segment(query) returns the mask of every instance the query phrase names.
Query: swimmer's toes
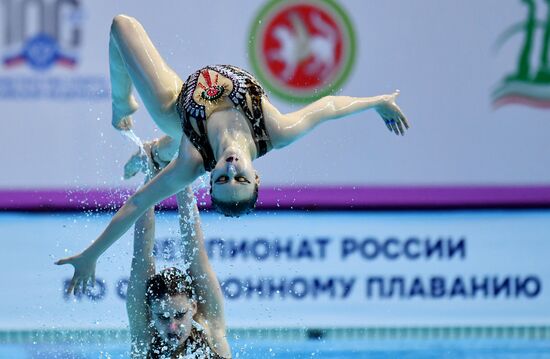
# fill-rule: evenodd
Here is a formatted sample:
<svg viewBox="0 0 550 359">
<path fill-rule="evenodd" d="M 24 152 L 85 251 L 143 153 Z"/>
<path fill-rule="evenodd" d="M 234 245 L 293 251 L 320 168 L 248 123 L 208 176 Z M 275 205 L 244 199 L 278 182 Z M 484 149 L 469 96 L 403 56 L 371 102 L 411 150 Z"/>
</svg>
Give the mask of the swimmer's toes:
<svg viewBox="0 0 550 359">
<path fill-rule="evenodd" d="M 131 157 L 125 165 L 124 168 L 124 179 L 129 179 L 135 176 L 142 168 L 143 167 L 142 160 L 138 154 L 136 154 Z"/>
<path fill-rule="evenodd" d="M 127 180 L 135 176 L 138 172 L 138 170 L 132 170 L 134 171 L 127 170 L 126 167 L 124 173 L 123 177 L 126 181 Z"/>
</svg>

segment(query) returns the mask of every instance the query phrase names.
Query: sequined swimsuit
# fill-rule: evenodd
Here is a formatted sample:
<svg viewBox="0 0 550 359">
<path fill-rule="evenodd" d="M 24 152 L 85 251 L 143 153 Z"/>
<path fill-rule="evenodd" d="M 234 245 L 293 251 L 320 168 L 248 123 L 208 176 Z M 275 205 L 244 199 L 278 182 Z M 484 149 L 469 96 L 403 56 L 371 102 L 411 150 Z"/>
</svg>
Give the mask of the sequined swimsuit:
<svg viewBox="0 0 550 359">
<path fill-rule="evenodd" d="M 262 87 L 252 75 L 246 71 L 237 67 L 229 65 L 214 65 L 205 67 L 190 75 L 184 84 L 176 102 L 176 109 L 182 121 L 183 131 L 201 155 L 206 171 L 210 171 L 216 166 L 216 161 L 212 147 L 208 141 L 206 121 L 211 114 L 224 105 L 225 100 L 229 99 L 234 108 L 239 108 L 244 113 L 250 126 L 252 137 L 255 143 L 258 157 L 267 153 L 271 146 L 270 139 L 266 130 L 261 101 L 265 93 Z"/>
</svg>

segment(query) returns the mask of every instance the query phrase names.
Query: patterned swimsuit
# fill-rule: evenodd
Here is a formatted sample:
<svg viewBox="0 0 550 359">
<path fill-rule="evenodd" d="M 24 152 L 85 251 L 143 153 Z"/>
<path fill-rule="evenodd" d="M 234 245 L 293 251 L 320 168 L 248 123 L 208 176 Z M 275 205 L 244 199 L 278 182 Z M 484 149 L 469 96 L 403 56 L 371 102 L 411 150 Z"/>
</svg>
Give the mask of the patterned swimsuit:
<svg viewBox="0 0 550 359">
<path fill-rule="evenodd" d="M 242 110 L 248 120 L 252 136 L 256 146 L 258 158 L 267 153 L 271 146 L 270 139 L 266 130 L 264 117 L 261 102 L 265 93 L 262 87 L 252 75 L 246 71 L 237 67 L 229 65 L 214 65 L 205 67 L 190 75 L 184 84 L 176 102 L 176 109 L 181 119 L 184 133 L 202 156 L 205 170 L 210 171 L 215 167 L 216 161 L 212 148 L 208 140 L 206 121 L 210 115 L 226 103 L 227 98 L 235 108 Z"/>
</svg>

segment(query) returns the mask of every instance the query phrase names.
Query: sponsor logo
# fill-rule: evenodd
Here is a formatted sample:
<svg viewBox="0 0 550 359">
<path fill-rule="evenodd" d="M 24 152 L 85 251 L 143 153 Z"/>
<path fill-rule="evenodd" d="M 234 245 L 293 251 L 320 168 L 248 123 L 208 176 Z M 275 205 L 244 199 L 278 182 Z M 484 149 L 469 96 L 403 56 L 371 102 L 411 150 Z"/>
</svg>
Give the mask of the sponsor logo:
<svg viewBox="0 0 550 359">
<path fill-rule="evenodd" d="M 298 0 L 290 1 L 272 0 L 264 6 L 254 20 L 250 33 L 249 54 L 253 69 L 262 83 L 275 94 L 290 101 L 308 101 L 322 97 L 339 89 L 349 76 L 355 58 L 355 43 L 354 32 L 350 21 L 344 10 L 331 0 L 318 1 L 310 0 Z"/>
<path fill-rule="evenodd" d="M 80 3 L 76 0 L 58 0 L 51 2 L 41 0 L 25 1 L 3 0 L 1 4 L 4 17 L 4 45 L 7 50 L 2 59 L 4 66 L 9 68 L 26 64 L 34 70 L 45 70 L 55 65 L 72 68 L 76 65 L 77 61 L 75 54 L 80 45 L 81 21 Z"/>
<path fill-rule="evenodd" d="M 496 45 L 497 50 L 512 37 L 517 34 L 524 36 L 519 50 L 515 70 L 505 76 L 497 86 L 492 95 L 493 105 L 497 108 L 502 106 L 514 104 L 540 108 L 550 108 L 550 0 L 545 0 L 546 6 L 541 10 L 546 10 L 542 17 L 536 15 L 540 4 L 533 0 L 521 0 L 527 9 L 527 17 L 523 22 L 510 26 L 498 39 Z"/>
<path fill-rule="evenodd" d="M 84 33 L 83 12 L 80 0 L 1 0 L 0 5 L 0 43 L 2 47 L 1 61 L 3 70 L 0 74 L 0 99 L 19 100 L 39 99 L 84 100 L 108 99 L 109 95 L 107 79 L 105 75 L 85 74 L 76 71 L 81 60 L 78 56 L 82 46 L 82 37 Z M 74 70 L 69 72 L 57 71 L 55 69 L 65 69 Z"/>
</svg>

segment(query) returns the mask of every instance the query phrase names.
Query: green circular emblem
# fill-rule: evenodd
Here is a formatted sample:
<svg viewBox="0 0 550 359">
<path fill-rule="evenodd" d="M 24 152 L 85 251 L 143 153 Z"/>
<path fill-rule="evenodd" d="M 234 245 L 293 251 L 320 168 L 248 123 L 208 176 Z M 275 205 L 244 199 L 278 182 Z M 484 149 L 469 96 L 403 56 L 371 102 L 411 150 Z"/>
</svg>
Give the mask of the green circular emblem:
<svg viewBox="0 0 550 359">
<path fill-rule="evenodd" d="M 289 101 L 308 102 L 329 94 L 339 89 L 347 79 L 353 66 L 356 49 L 354 32 L 350 21 L 343 9 L 332 0 L 289 0 L 272 0 L 263 7 L 255 18 L 250 31 L 249 54 L 253 69 L 263 85 L 278 96 Z"/>
</svg>

